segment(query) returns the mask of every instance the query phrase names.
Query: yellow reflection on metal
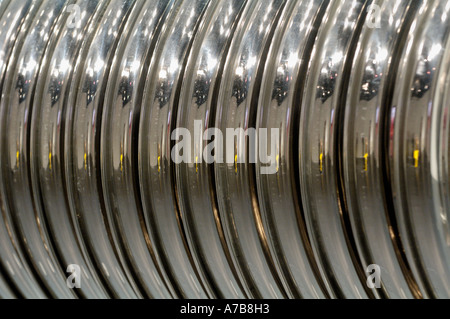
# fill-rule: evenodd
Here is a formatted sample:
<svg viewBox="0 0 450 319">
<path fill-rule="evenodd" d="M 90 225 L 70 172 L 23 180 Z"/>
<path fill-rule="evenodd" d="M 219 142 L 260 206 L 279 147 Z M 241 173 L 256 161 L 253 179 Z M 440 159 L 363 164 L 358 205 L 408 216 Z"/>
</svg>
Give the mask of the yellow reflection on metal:
<svg viewBox="0 0 450 319">
<path fill-rule="evenodd" d="M 364 165 L 364 171 L 368 171 L 368 160 L 369 154 L 367 153 L 365 153 L 364 158 L 364 162 L 365 160 Z"/>
<path fill-rule="evenodd" d="M 196 156 L 195 159 L 196 173 L 198 173 L 198 156 Z"/>
<path fill-rule="evenodd" d="M 276 171 L 278 174 L 279 168 L 279 154 L 277 154 L 276 159 Z"/>
<path fill-rule="evenodd" d="M 319 157 L 319 165 L 320 173 L 324 172 L 323 171 L 323 153 L 321 153 Z"/>
<path fill-rule="evenodd" d="M 161 167 L 160 162 L 161 158 L 162 157 L 158 156 L 158 172 L 162 171 L 161 170 Z"/>
<path fill-rule="evenodd" d="M 415 150 L 414 153 L 413 157 L 414 159 L 414 167 L 417 168 L 419 167 L 420 152 L 419 150 Z"/>
</svg>

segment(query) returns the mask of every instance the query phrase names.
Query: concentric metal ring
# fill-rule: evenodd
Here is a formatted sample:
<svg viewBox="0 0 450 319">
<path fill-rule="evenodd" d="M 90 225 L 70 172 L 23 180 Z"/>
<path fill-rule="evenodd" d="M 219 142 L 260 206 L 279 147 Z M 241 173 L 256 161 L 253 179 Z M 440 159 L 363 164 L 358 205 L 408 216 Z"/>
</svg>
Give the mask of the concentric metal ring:
<svg viewBox="0 0 450 319">
<path fill-rule="evenodd" d="M 147 0 L 0 0 L 0 298 L 189 298 L 450 298 L 450 169 L 450 118 L 448 102 L 450 89 L 450 1 L 426 0 Z"/>
</svg>

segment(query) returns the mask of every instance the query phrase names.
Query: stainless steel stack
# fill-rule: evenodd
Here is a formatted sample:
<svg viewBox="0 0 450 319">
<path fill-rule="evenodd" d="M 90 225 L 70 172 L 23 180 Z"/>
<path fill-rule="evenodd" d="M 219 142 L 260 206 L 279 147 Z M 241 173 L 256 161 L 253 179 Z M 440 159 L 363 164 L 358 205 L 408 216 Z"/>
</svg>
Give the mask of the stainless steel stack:
<svg viewBox="0 0 450 319">
<path fill-rule="evenodd" d="M 450 298 L 450 111 L 450 0 L 0 0 L 0 298 L 398 298 Z M 188 146 L 179 154 L 180 129 L 193 133 L 183 143 Z M 272 147 L 261 146 L 248 133 L 252 130 Z M 225 141 L 217 132 L 245 132 Z M 278 134 L 265 136 L 258 132 L 274 132 Z M 215 161 L 204 158 L 209 153 Z"/>
</svg>

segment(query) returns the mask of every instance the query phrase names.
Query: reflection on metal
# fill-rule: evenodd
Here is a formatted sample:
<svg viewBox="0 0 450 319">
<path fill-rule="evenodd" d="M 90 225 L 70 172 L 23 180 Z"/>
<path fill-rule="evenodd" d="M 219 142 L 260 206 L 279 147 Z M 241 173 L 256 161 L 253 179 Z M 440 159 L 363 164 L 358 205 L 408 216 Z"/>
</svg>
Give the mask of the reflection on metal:
<svg viewBox="0 0 450 319">
<path fill-rule="evenodd" d="M 161 0 L 147 1 L 125 0 L 0 0 L 0 298 L 450 298 L 450 106 L 450 1 L 386 0 Z M 216 132 L 278 130 L 279 134 L 264 137 L 272 147 L 273 172 L 264 174 L 266 163 L 252 152 L 269 151 L 248 137 L 234 136 L 230 144 Z M 186 128 L 192 150 L 183 149 L 184 161 L 173 161 L 174 131 Z M 208 151 L 215 161 L 205 160 Z M 76 275 L 66 272 L 77 268 Z"/>
</svg>

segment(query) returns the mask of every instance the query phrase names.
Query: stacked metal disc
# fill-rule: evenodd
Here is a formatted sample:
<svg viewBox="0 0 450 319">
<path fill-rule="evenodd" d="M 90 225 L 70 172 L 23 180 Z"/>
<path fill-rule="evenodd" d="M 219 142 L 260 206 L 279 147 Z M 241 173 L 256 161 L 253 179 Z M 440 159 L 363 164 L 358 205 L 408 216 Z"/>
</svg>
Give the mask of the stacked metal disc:
<svg viewBox="0 0 450 319">
<path fill-rule="evenodd" d="M 450 0 L 439 0 L 0 0 L 0 298 L 450 298 L 450 143 Z M 217 132 L 246 132 L 250 130 L 280 133 L 268 136 L 267 156 L 254 156 L 255 150 L 263 151 L 245 134 L 222 143 Z M 193 133 L 181 155 L 182 161 L 175 160 L 181 128 Z M 208 152 L 213 162 L 201 157 Z"/>
</svg>

